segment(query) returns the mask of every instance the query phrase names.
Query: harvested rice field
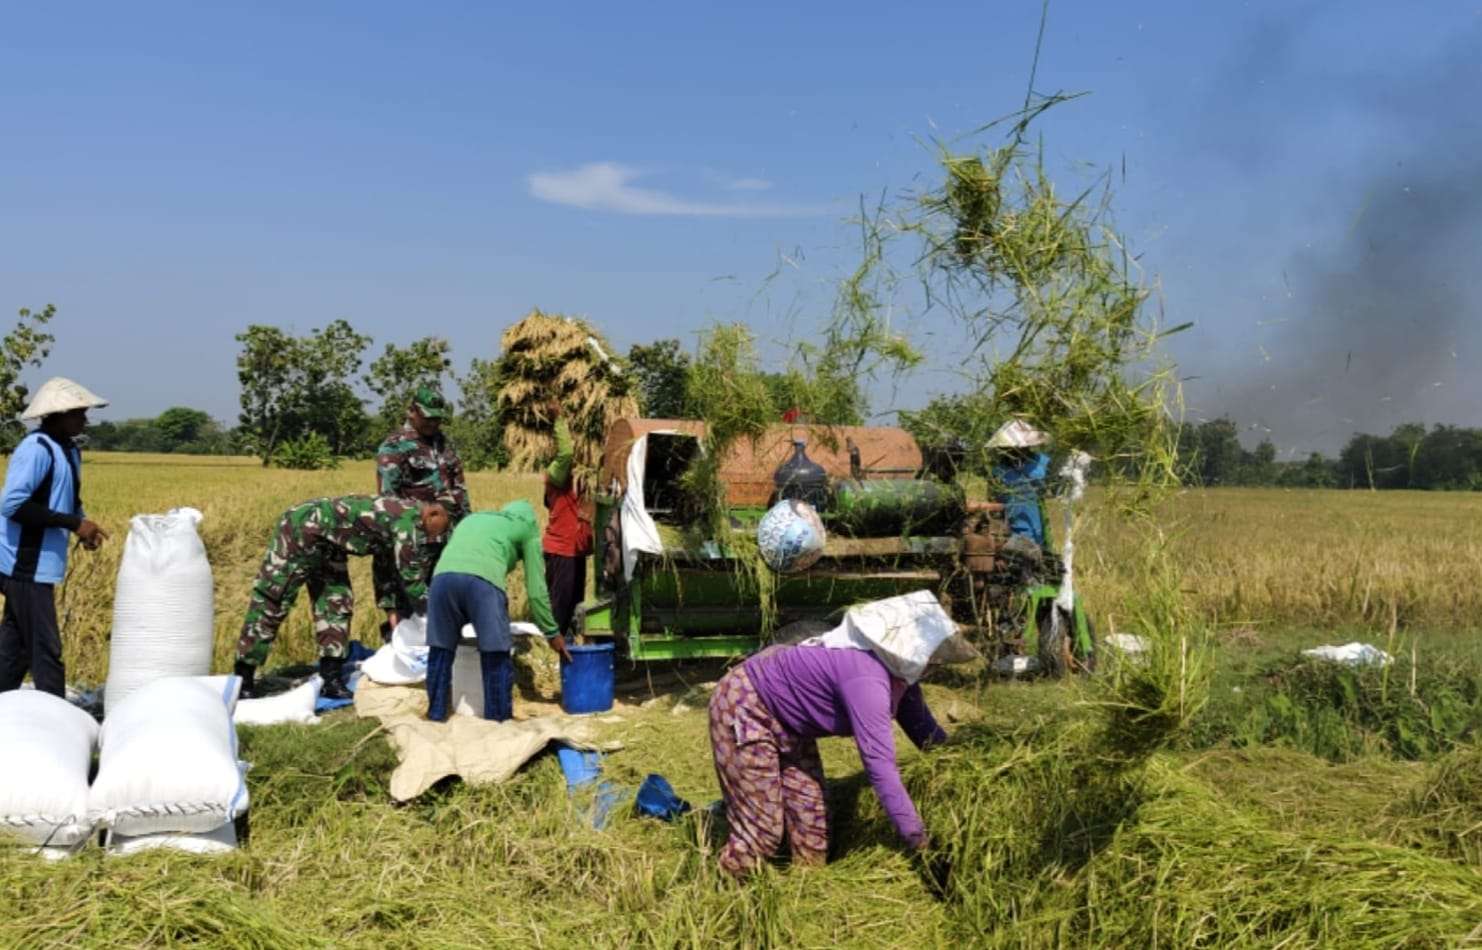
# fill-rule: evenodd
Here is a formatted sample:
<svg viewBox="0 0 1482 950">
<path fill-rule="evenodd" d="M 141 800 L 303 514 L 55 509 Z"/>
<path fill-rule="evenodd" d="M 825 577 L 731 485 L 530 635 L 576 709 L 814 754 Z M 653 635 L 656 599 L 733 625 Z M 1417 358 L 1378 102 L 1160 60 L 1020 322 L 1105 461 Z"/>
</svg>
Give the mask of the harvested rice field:
<svg viewBox="0 0 1482 950">
<path fill-rule="evenodd" d="M 619 706 L 588 721 L 598 742 L 621 746 L 605 755 L 605 779 L 627 791 L 659 772 L 695 810 L 672 824 L 636 817 L 620 802 L 605 828 L 592 827 L 590 800 L 569 795 L 555 756 L 541 756 L 505 785 L 473 788 L 452 780 L 401 806 L 387 794 L 395 756 L 378 724 L 336 711 L 317 724 L 242 729 L 252 803 L 246 847 L 222 857 L 162 853 L 106 858 L 96 847 L 54 864 L 13 848 L 0 853 L 0 944 L 11 946 L 443 947 L 538 946 L 1440 947 L 1482 943 L 1482 654 L 1477 642 L 1482 502 L 1465 495 L 1212 490 L 1177 495 L 1166 514 L 1191 628 L 1200 630 L 1209 674 L 1191 685 L 1176 726 L 1149 725 L 1148 709 L 1169 709 L 1169 696 L 1144 697 L 1113 663 L 1089 680 L 1005 682 L 976 667 L 950 668 L 930 677 L 925 694 L 954 741 L 935 752 L 902 751 L 902 772 L 932 836 L 929 860 L 904 855 L 847 739 L 821 742 L 830 787 L 831 855 L 826 868 L 770 866 L 745 887 L 721 878 L 714 861 L 720 824 L 707 807 L 720 796 L 710 762 L 704 703 L 722 665 L 655 666 L 650 677 L 621 667 Z M 63 597 L 69 679 L 97 684 L 106 674 L 111 582 L 130 513 L 197 506 L 216 582 L 216 669 L 227 670 L 249 583 L 278 514 L 295 500 L 371 487 L 369 462 L 317 474 L 267 470 L 244 460 L 95 455 L 86 464 L 88 510 L 115 537 L 96 558 L 79 557 Z M 1100 630 L 1137 631 L 1150 610 L 1121 538 L 1097 522 L 1082 543 L 1083 591 Z M 1301 648 L 1359 639 L 1393 654 L 1389 667 L 1354 669 L 1302 659 Z M 539 495 L 535 476 L 471 475 L 476 508 Z M 300 604 L 282 633 L 272 665 L 304 663 L 314 654 L 306 607 Z M 522 675 L 515 712 L 549 708 L 549 678 Z M 360 609 L 353 635 L 374 640 L 374 618 Z M 357 590 L 369 591 L 368 564 L 351 565 Z M 1139 745 L 1138 732 L 1156 729 L 1160 741 Z"/>
</svg>

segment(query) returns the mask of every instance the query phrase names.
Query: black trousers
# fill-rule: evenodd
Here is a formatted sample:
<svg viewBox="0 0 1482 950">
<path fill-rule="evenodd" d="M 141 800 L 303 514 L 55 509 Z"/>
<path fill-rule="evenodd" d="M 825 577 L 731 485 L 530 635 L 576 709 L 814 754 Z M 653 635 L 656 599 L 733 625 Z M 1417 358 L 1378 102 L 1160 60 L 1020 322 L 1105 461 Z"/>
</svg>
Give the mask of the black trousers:
<svg viewBox="0 0 1482 950">
<path fill-rule="evenodd" d="M 544 555 L 545 575 L 553 614 L 560 633 L 568 639 L 577 633 L 573 620 L 576 609 L 584 598 L 586 579 L 586 557 L 570 557 L 547 553 Z"/>
<path fill-rule="evenodd" d="M 0 621 L 0 692 L 16 689 L 21 685 L 27 672 L 31 673 L 35 689 L 65 697 L 65 676 L 54 596 L 54 585 L 22 581 L 0 576 L 0 588 L 5 596 L 3 617 Z"/>
</svg>

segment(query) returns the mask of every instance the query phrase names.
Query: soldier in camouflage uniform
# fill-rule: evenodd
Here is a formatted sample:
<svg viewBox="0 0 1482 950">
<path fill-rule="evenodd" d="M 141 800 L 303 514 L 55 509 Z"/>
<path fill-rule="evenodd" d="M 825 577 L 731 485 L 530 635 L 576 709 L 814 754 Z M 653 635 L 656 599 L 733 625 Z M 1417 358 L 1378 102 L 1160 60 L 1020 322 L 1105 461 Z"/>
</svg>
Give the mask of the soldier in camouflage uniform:
<svg viewBox="0 0 1482 950">
<path fill-rule="evenodd" d="M 320 671 L 324 681 L 323 695 L 338 698 L 347 695 L 341 677 L 353 608 L 347 556 L 384 555 L 395 568 L 399 591 L 412 604 L 424 602 L 432 564 L 432 540 L 441 540 L 448 530 L 448 515 L 438 504 L 422 505 L 396 498 L 352 495 L 307 501 L 288 510 L 281 519 L 255 581 L 238 645 L 237 675 L 243 678 L 244 693 L 251 693 L 255 670 L 265 661 L 278 629 L 287 615 L 301 586 L 308 586 L 320 654 Z"/>
<path fill-rule="evenodd" d="M 441 431 L 442 422 L 450 415 L 446 401 L 432 386 L 423 385 L 416 390 L 403 427 L 387 436 L 377 452 L 378 494 L 423 503 L 438 503 L 448 512 L 454 525 L 471 510 L 461 461 L 451 443 Z M 387 555 L 373 555 L 373 581 L 378 607 L 388 615 L 383 634 L 387 637 L 401 617 L 411 612 L 411 606 L 402 595 L 395 566 Z M 432 558 L 435 564 L 438 551 L 434 551 Z"/>
</svg>

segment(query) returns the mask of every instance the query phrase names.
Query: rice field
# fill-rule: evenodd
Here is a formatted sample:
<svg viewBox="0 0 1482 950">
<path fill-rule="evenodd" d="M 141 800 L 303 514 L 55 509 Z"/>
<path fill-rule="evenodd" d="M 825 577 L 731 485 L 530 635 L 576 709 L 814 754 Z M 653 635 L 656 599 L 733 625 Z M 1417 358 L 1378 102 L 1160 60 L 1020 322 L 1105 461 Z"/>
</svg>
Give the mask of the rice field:
<svg viewBox="0 0 1482 950">
<path fill-rule="evenodd" d="M 1189 609 L 1214 629 L 1207 702 L 1177 734 L 1129 759 L 1099 745 L 1107 695 L 1098 682 L 1001 683 L 974 669 L 945 671 L 927 685 L 928 699 L 955 741 L 936 753 L 902 752 L 903 773 L 934 838 L 933 861 L 911 859 L 898 849 L 848 739 L 821 743 L 831 786 L 832 855 L 825 869 L 770 868 L 744 887 L 718 878 L 712 859 L 717 828 L 703 808 L 718 797 L 705 730 L 705 687 L 720 669 L 692 667 L 628 694 L 612 720 L 593 722 L 600 740 L 623 744 L 606 758 L 606 777 L 627 789 L 659 771 L 698 811 L 673 825 L 619 815 L 602 831 L 590 826 L 586 802 L 569 798 L 555 759 L 545 756 L 500 788 L 442 785 L 409 806 L 391 805 L 386 789 L 394 755 L 372 724 L 338 712 L 319 725 L 242 730 L 253 803 L 249 846 L 225 858 L 154 854 L 108 860 L 95 851 L 55 865 L 16 851 L 0 852 L 0 943 L 6 946 L 453 947 L 496 946 L 1138 946 L 1428 947 L 1482 944 L 1482 652 L 1476 645 L 1477 576 L 1482 576 L 1482 500 L 1470 495 L 1220 490 L 1180 494 L 1166 513 Z M 321 474 L 264 470 L 249 460 L 100 455 L 87 460 L 85 502 L 114 538 L 95 559 L 80 555 L 65 594 L 70 678 L 99 682 L 105 674 L 111 584 L 129 514 L 191 504 L 204 512 L 203 533 L 216 575 L 218 668 L 227 669 L 250 582 L 277 515 L 303 497 L 369 489 L 375 480 L 368 461 Z M 1083 591 L 1102 629 L 1134 630 L 1139 579 L 1132 542 L 1096 519 L 1083 540 Z M 1359 637 L 1398 655 L 1390 669 L 1352 672 L 1300 662 L 1298 648 Z M 537 495 L 536 478 L 477 473 L 469 481 L 476 508 Z M 271 662 L 304 662 L 314 654 L 306 608 L 297 607 Z M 376 618 L 361 610 L 354 635 L 374 641 Z M 357 589 L 369 593 L 368 564 L 351 564 Z M 540 697 L 525 688 L 515 707 Z"/>
</svg>

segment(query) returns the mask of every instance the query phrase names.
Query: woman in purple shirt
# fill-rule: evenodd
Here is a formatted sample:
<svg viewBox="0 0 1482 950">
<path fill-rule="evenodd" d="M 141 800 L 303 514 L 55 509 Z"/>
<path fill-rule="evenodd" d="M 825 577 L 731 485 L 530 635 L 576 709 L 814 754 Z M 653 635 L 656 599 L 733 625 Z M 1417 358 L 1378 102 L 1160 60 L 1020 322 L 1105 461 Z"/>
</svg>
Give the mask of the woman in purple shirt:
<svg viewBox="0 0 1482 950">
<path fill-rule="evenodd" d="M 752 657 L 723 677 L 710 704 L 710 735 L 730 831 L 718 861 L 727 872 L 740 877 L 778 850 L 785 830 L 794 863 L 822 864 L 827 856 L 827 830 L 822 767 L 816 739 L 826 736 L 853 736 L 870 781 L 899 834 L 913 850 L 926 843 L 925 828 L 901 780 L 895 758 L 893 723 L 898 722 L 912 742 L 922 749 L 947 739 L 931 715 L 917 682 L 925 660 L 903 661 L 901 653 L 928 658 L 953 630 L 950 622 L 930 594 L 924 594 L 936 616 L 902 652 L 900 629 L 891 630 L 889 644 L 875 644 L 860 635 L 833 634 L 793 646 L 774 646 Z"/>
</svg>

